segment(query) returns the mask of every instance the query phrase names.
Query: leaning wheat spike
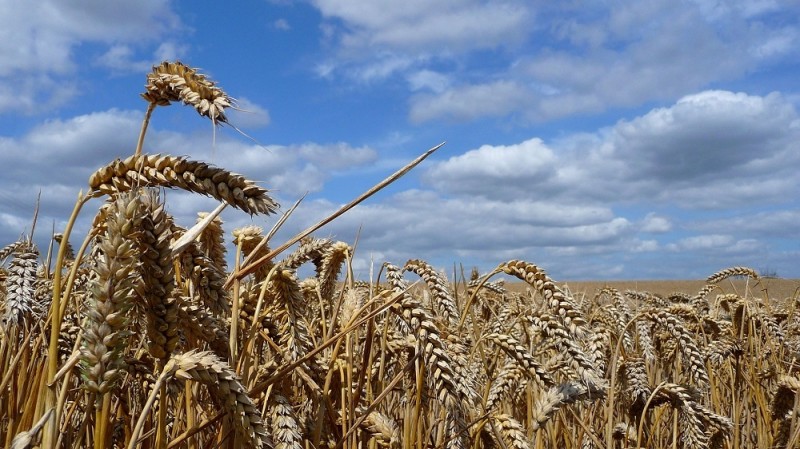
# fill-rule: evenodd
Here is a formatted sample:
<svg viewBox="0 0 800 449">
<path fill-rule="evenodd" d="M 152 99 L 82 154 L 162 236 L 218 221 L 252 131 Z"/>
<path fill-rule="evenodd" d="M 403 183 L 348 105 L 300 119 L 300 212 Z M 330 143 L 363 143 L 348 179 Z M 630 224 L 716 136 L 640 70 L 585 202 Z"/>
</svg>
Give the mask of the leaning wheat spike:
<svg viewBox="0 0 800 449">
<path fill-rule="evenodd" d="M 657 308 L 660 307 L 668 307 L 669 303 L 659 296 L 650 292 L 640 291 L 627 290 L 624 294 L 626 298 L 632 301 L 637 301 L 641 303 L 647 304 Z"/>
<path fill-rule="evenodd" d="M 25 317 L 30 316 L 33 310 L 35 299 L 35 286 L 37 278 L 38 262 L 38 253 L 31 249 L 15 254 L 8 268 L 8 273 L 6 281 L 6 295 L 5 314 L 2 321 L 9 327 L 18 325 L 25 322 Z"/>
<path fill-rule="evenodd" d="M 539 396 L 534 405 L 532 413 L 532 422 L 531 429 L 535 431 L 539 429 L 557 412 L 566 405 L 572 404 L 580 400 L 585 400 L 600 399 L 604 397 L 604 391 L 592 389 L 580 384 L 572 382 L 568 382 L 556 387 L 551 388 L 546 392 Z"/>
<path fill-rule="evenodd" d="M 275 393 L 270 396 L 268 405 L 272 431 L 272 437 L 275 449 L 302 449 L 302 437 L 299 431 L 300 427 L 290 404 L 288 400 L 281 394 Z"/>
<path fill-rule="evenodd" d="M 224 245 L 224 232 L 222 226 L 222 221 L 219 217 L 215 217 L 197 238 L 201 251 L 206 255 L 213 265 L 219 272 L 224 273 L 227 271 L 226 256 L 226 249 Z M 198 215 L 198 223 L 206 218 L 209 213 L 201 212 Z"/>
<path fill-rule="evenodd" d="M 548 305 L 552 311 L 561 317 L 573 335 L 578 335 L 582 334 L 582 326 L 587 324 L 583 314 L 574 303 L 571 298 L 569 298 L 558 288 L 544 271 L 534 264 L 516 260 L 511 260 L 500 265 L 497 269 L 507 274 L 515 276 L 526 282 L 537 290 L 545 299 Z"/>
<path fill-rule="evenodd" d="M 139 293 L 145 307 L 147 322 L 148 349 L 154 358 L 165 359 L 174 351 L 181 337 L 178 319 L 179 309 L 176 287 L 174 265 L 170 247 L 172 236 L 173 219 L 167 214 L 161 201 L 156 192 L 149 190 L 142 197 L 142 214 L 140 239 L 143 283 Z"/>
<path fill-rule="evenodd" d="M 533 447 L 532 443 L 527 436 L 524 428 L 520 422 L 510 415 L 504 414 L 491 414 L 492 423 L 497 429 L 503 440 L 503 444 L 498 445 L 501 447 L 505 446 L 510 449 L 529 449 Z"/>
<path fill-rule="evenodd" d="M 122 353 L 127 345 L 130 333 L 128 329 L 128 312 L 133 305 L 133 298 L 143 282 L 140 273 L 140 254 L 137 242 L 140 231 L 141 215 L 140 201 L 137 194 L 123 194 L 111 204 L 105 225 L 106 232 L 98 239 L 99 254 L 95 261 L 95 276 L 89 283 L 90 296 L 87 306 L 80 365 L 85 389 L 97 395 L 96 399 L 100 400 L 103 394 L 110 391 L 116 386 L 125 365 Z"/>
<path fill-rule="evenodd" d="M 240 175 L 207 164 L 203 162 L 189 160 L 185 158 L 165 155 L 134 155 L 122 160 L 118 159 L 92 174 L 89 180 L 90 196 L 94 197 L 126 191 L 139 187 L 153 186 L 157 187 L 178 188 L 212 197 L 225 202 L 250 214 L 270 214 L 275 212 L 279 205 L 268 195 L 268 191 Z"/>
<path fill-rule="evenodd" d="M 146 91 L 141 95 L 148 102 L 163 106 L 168 105 L 173 102 L 180 101 L 188 105 L 192 105 L 201 116 L 209 117 L 213 123 L 227 123 L 227 119 L 224 113 L 225 108 L 232 106 L 234 100 L 204 75 L 198 73 L 197 69 L 189 67 L 180 62 L 165 62 L 153 67 L 152 73 L 147 75 Z"/>
<path fill-rule="evenodd" d="M 489 333 L 485 338 L 497 345 L 516 361 L 528 374 L 531 378 L 536 380 L 548 387 L 552 387 L 557 385 L 548 372 L 544 369 L 540 363 L 535 360 L 531 353 L 514 338 L 506 334 Z"/>
<path fill-rule="evenodd" d="M 791 424 L 793 420 L 791 414 L 796 402 L 796 396 L 800 390 L 800 377 L 784 375 L 779 379 L 776 390 L 770 404 L 771 414 L 773 421 L 779 422 L 779 429 L 776 436 L 774 447 L 785 447 L 788 443 Z"/>
<path fill-rule="evenodd" d="M 194 292 L 193 297 L 198 299 L 215 317 L 229 316 L 230 312 L 230 306 L 228 298 L 228 291 L 224 289 L 225 277 L 225 272 L 219 271 L 218 265 L 202 252 L 197 242 L 191 242 L 180 255 L 181 270 L 185 281 L 187 277 L 191 284 L 190 291 Z"/>
<path fill-rule="evenodd" d="M 557 321 L 550 315 L 546 313 L 532 313 L 526 317 L 532 329 L 552 340 L 557 348 L 567 354 L 572 368 L 578 373 L 582 381 L 593 388 L 601 390 L 605 388 L 602 384 L 601 377 L 594 362 L 574 340 L 564 325 Z"/>
<path fill-rule="evenodd" d="M 391 310 L 397 315 L 400 331 L 407 335 L 414 335 L 418 341 L 416 351 L 428 366 L 429 380 L 433 386 L 437 399 L 451 407 L 460 407 L 461 402 L 477 394 L 469 390 L 469 385 L 457 378 L 454 363 L 440 337 L 440 332 L 434 321 L 433 315 L 416 299 L 406 293 L 398 302 L 393 305 Z M 400 268 L 386 262 L 385 267 L 388 281 L 398 293 L 406 290 L 406 281 L 402 278 Z"/>
<path fill-rule="evenodd" d="M 401 428 L 394 419 L 382 413 L 372 410 L 361 424 L 371 436 L 382 446 L 388 447 L 390 449 L 400 449 L 401 445 Z"/>
<path fill-rule="evenodd" d="M 486 282 L 482 284 L 480 288 L 485 289 L 497 294 L 501 295 L 507 293 L 507 289 L 504 287 L 504 283 L 501 279 L 500 281 L 490 282 Z M 468 282 L 467 286 L 469 289 L 473 289 L 477 287 L 480 283 L 481 279 L 473 279 Z"/>
<path fill-rule="evenodd" d="M 464 337 L 453 333 L 449 333 L 446 338 L 446 349 L 451 358 L 453 365 L 452 366 L 458 379 L 464 386 L 463 388 L 467 396 L 469 404 L 476 404 L 480 402 L 481 398 L 478 393 L 478 383 L 482 384 L 486 382 L 485 376 L 478 372 L 476 368 L 470 361 L 470 352 L 473 347 L 472 340 L 469 336 Z"/>
<path fill-rule="evenodd" d="M 350 256 L 352 252 L 352 248 L 347 244 L 343 242 L 335 242 L 324 249 L 317 271 L 317 275 L 319 282 L 319 286 L 321 297 L 328 302 L 332 302 L 340 272 L 345 262 Z"/>
<path fill-rule="evenodd" d="M 726 358 L 733 356 L 738 358 L 743 355 L 744 351 L 739 341 L 730 336 L 724 336 L 723 338 L 713 341 L 705 348 L 707 361 L 714 367 L 720 367 Z"/>
<path fill-rule="evenodd" d="M 683 386 L 671 383 L 662 383 L 659 387 L 657 395 L 657 399 L 665 399 L 671 403 L 673 408 L 678 411 L 678 423 L 681 434 L 681 440 L 685 448 L 693 449 L 694 448 L 708 448 L 709 438 L 705 432 L 693 393 Z"/>
<path fill-rule="evenodd" d="M 771 412 L 773 419 L 778 420 L 783 418 L 794 406 L 795 396 L 800 390 L 800 377 L 784 375 L 779 380 L 771 404 Z"/>
<path fill-rule="evenodd" d="M 716 436 L 716 439 L 728 439 L 733 428 L 733 423 L 731 419 L 725 416 L 716 414 L 705 406 L 694 401 L 691 405 L 695 413 L 703 424 L 707 434 Z"/>
<path fill-rule="evenodd" d="M 182 301 L 178 315 L 179 319 L 187 333 L 187 337 L 193 337 L 198 340 L 206 342 L 213 351 L 223 359 L 227 359 L 229 355 L 229 332 L 223 323 L 212 314 L 208 313 L 205 307 L 194 305 L 186 305 L 191 301 L 187 298 Z"/>
<path fill-rule="evenodd" d="M 285 269 L 296 270 L 303 264 L 313 260 L 317 265 L 322 256 L 324 250 L 332 245 L 331 239 L 322 239 L 307 237 L 300 241 L 299 247 L 280 262 L 281 267 Z"/>
<path fill-rule="evenodd" d="M 27 252 L 30 248 L 30 243 L 25 240 L 18 240 L 0 249 L 0 265 L 4 264 L 7 258 L 16 253 L 22 253 Z"/>
<path fill-rule="evenodd" d="M 592 360 L 596 367 L 597 372 L 603 374 L 606 368 L 606 360 L 610 358 L 609 352 L 612 332 L 603 325 L 595 325 L 588 334 L 587 341 L 587 354 Z"/>
<path fill-rule="evenodd" d="M 692 381 L 702 388 L 708 387 L 709 383 L 708 374 L 704 362 L 704 358 L 698 348 L 692 336 L 677 317 L 662 310 L 663 311 L 651 311 L 645 315 L 646 318 L 656 323 L 668 332 L 678 343 L 685 360 L 690 365 L 689 375 Z"/>
<path fill-rule="evenodd" d="M 625 349 L 627 350 L 631 350 L 633 345 L 629 332 L 625 331 L 627 323 L 631 317 L 631 313 L 626 300 L 617 288 L 605 287 L 598 294 L 608 294 L 613 300 L 613 316 L 617 325 L 617 330 L 621 335 Z"/>
<path fill-rule="evenodd" d="M 436 303 L 440 314 L 451 329 L 453 329 L 457 326 L 460 313 L 457 308 L 455 300 L 448 286 L 446 279 L 425 261 L 414 259 L 407 262 L 404 267 L 404 271 L 411 271 L 421 277 L 436 299 Z"/>
<path fill-rule="evenodd" d="M 754 269 L 741 266 L 735 266 L 721 270 L 709 276 L 706 281 L 709 284 L 716 284 L 727 278 L 737 276 L 745 276 L 754 279 L 759 279 L 759 275 Z"/>
<path fill-rule="evenodd" d="M 450 406 L 447 410 L 445 418 L 446 442 L 445 449 L 468 449 L 470 445 L 468 438 L 467 425 L 465 417 L 467 411 L 462 407 L 454 407 Z"/>
<path fill-rule="evenodd" d="M 209 390 L 213 399 L 218 402 L 232 419 L 237 433 L 243 437 L 246 447 L 252 448 L 273 447 L 258 409 L 250 398 L 247 390 L 242 384 L 232 368 L 225 362 L 219 359 L 214 353 L 190 351 L 182 354 L 173 355 L 164 367 L 163 371 L 181 380 L 191 380 L 205 384 Z"/>
<path fill-rule="evenodd" d="M 515 361 L 509 360 L 502 368 L 499 372 L 493 379 L 487 396 L 486 405 L 486 410 L 490 411 L 504 401 L 506 397 L 510 396 L 513 391 L 519 391 L 524 385 L 525 377 L 525 373 L 522 367 Z"/>
<path fill-rule="evenodd" d="M 707 313 L 709 309 L 709 305 L 707 297 L 713 290 L 720 287 L 716 284 L 710 284 L 705 285 L 697 294 L 690 299 L 690 302 L 695 309 L 696 309 L 698 313 Z"/>
<path fill-rule="evenodd" d="M 474 392 L 469 391 L 469 386 L 457 378 L 454 368 L 454 363 L 440 337 L 440 332 L 434 323 L 432 314 L 417 300 L 408 294 L 391 308 L 405 322 L 407 327 L 417 339 L 417 352 L 429 367 L 428 371 L 437 397 L 440 401 L 455 406 L 467 398 L 474 396 Z"/>
<path fill-rule="evenodd" d="M 250 225 L 232 230 L 233 240 L 233 244 L 238 246 L 241 245 L 243 256 L 253 258 L 260 258 L 268 254 L 270 250 L 267 246 L 262 246 L 258 249 L 258 245 L 262 238 L 263 228 L 253 225 Z M 265 278 L 274 265 L 270 262 L 260 265 L 254 274 L 254 277 L 257 282 Z"/>
<path fill-rule="evenodd" d="M 392 290 L 397 294 L 405 298 L 409 297 L 408 289 L 409 287 L 408 282 L 403 278 L 401 268 L 389 263 L 384 263 L 384 268 L 386 272 L 386 279 Z M 412 333 L 412 329 L 406 320 L 403 319 L 402 315 L 396 313 L 396 317 L 394 324 L 398 327 L 400 331 L 407 335 Z"/>
</svg>

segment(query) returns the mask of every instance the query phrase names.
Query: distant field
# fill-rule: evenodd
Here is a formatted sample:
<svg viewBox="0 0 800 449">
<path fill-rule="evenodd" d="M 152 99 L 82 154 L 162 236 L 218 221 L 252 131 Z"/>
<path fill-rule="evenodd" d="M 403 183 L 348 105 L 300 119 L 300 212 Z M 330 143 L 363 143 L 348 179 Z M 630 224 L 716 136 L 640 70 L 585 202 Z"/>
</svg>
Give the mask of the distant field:
<svg viewBox="0 0 800 449">
<path fill-rule="evenodd" d="M 627 290 L 643 291 L 663 295 L 668 295 L 674 292 L 696 293 L 706 284 L 704 280 L 677 280 L 669 281 L 659 280 L 657 281 L 585 281 L 559 282 L 559 286 L 568 288 L 573 295 L 578 298 L 584 295 L 594 296 L 597 291 L 607 286 L 613 287 L 623 292 Z M 782 299 L 800 296 L 800 279 L 765 278 L 757 282 L 750 280 L 727 280 L 718 284 L 721 289 L 720 293 L 736 293 L 742 296 L 768 297 L 772 299 Z M 507 285 L 509 289 L 516 291 L 528 289 L 528 284 L 515 282 Z"/>
</svg>

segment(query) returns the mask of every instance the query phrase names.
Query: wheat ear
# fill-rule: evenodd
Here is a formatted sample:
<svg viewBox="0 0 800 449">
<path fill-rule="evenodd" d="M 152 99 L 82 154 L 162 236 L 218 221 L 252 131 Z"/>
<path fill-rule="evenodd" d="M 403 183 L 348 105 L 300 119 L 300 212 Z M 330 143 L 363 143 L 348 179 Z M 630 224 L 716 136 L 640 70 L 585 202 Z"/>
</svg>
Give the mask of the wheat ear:
<svg viewBox="0 0 800 449">
<path fill-rule="evenodd" d="M 268 195 L 266 190 L 240 175 L 207 164 L 203 162 L 189 160 L 185 158 L 165 155 L 135 155 L 122 160 L 118 159 L 92 174 L 89 180 L 90 197 L 98 197 L 102 195 L 128 191 L 136 187 L 154 186 L 172 188 L 178 188 L 212 197 L 220 201 L 225 201 L 231 205 L 251 214 L 273 214 L 279 205 Z"/>
</svg>

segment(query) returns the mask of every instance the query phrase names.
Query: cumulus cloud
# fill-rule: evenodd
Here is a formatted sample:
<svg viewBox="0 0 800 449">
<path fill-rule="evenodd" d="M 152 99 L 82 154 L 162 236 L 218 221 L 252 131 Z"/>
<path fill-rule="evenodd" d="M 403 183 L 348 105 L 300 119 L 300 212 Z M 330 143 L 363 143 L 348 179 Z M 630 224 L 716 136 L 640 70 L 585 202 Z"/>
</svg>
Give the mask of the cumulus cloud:
<svg viewBox="0 0 800 449">
<path fill-rule="evenodd" d="M 166 34 L 181 27 L 180 19 L 172 10 L 167 0 L 149 0 L 133 3 L 108 3 L 73 0 L 69 1 L 44 0 L 26 3 L 22 8 L 12 0 L 0 0 L 0 60 L 5 61 L 0 68 L 0 84 L 14 86 L 14 89 L 0 89 L 0 113 L 11 111 L 31 113 L 62 105 L 78 91 L 69 86 L 76 82 L 72 75 L 81 70 L 74 58 L 75 48 L 82 43 L 91 41 L 108 47 L 99 58 L 98 63 L 117 68 L 135 66 L 133 46 L 156 42 Z"/>
<path fill-rule="evenodd" d="M 643 232 L 656 234 L 669 232 L 672 228 L 672 223 L 668 218 L 657 215 L 653 213 L 649 213 L 644 219 L 641 224 L 640 230 Z"/>
<path fill-rule="evenodd" d="M 424 1 L 416 0 L 400 2 L 385 0 L 366 3 L 353 0 L 314 0 L 314 4 L 326 18 L 337 19 L 342 23 L 342 29 L 337 31 L 337 37 L 344 48 L 360 51 L 364 48 L 384 46 L 388 48 L 411 49 L 441 48 L 452 49 L 493 47 L 517 41 L 526 34 L 531 12 L 525 2 L 515 1 L 486 2 L 477 0 L 459 1 L 446 0 Z"/>
<path fill-rule="evenodd" d="M 732 261 L 747 265 L 770 249 L 765 240 L 796 238 L 797 205 L 792 194 L 800 185 L 792 149 L 800 132 L 795 110 L 780 95 L 754 96 L 710 90 L 680 100 L 670 107 L 660 108 L 608 128 L 549 141 L 533 138 L 503 145 L 483 145 L 462 154 L 427 163 L 421 170 L 422 187 L 403 187 L 370 200 L 328 225 L 319 234 L 352 243 L 358 240 L 358 267 L 368 267 L 371 257 L 401 263 L 412 257 L 428 257 L 439 267 L 464 259 L 488 268 L 505 259 L 520 258 L 541 264 L 567 278 L 603 278 L 622 272 L 641 277 L 685 276 L 686 264 L 723 265 Z M 0 163 L 22 167 L 20 171 L 4 175 L 3 207 L 3 240 L 12 241 L 29 220 L 38 190 L 43 190 L 41 219 L 61 227 L 92 170 L 132 151 L 142 117 L 141 111 L 110 110 L 68 119 L 47 121 L 22 136 L 0 138 Z M 306 192 L 321 192 L 329 185 L 346 182 L 354 172 L 367 171 L 378 160 L 375 148 L 342 142 L 260 146 L 222 132 L 212 144 L 210 133 L 167 132 L 154 125 L 145 144 L 146 151 L 185 154 L 243 174 L 267 187 L 286 205 Z M 304 201 L 275 240 L 285 239 L 336 210 L 341 205 L 317 195 Z M 197 211 L 213 209 L 213 200 L 169 190 L 169 208 L 181 223 L 193 223 Z M 778 177 L 784 194 L 768 198 L 774 204 L 794 204 L 780 213 L 770 213 L 767 199 L 754 205 L 750 198 L 775 188 L 769 183 Z M 268 227 L 271 220 L 226 210 L 225 220 L 233 227 L 254 223 Z M 746 204 L 752 212 L 721 220 L 720 212 Z M 641 260 L 658 253 L 658 272 L 645 272 Z M 655 169 L 660 164 L 673 169 L 664 176 Z M 744 196 L 732 187 L 753 190 L 750 197 Z M 751 135 L 762 136 L 760 147 L 750 140 Z M 677 164 L 670 156 L 692 159 Z M 691 220 L 684 212 L 694 207 Z"/>
<path fill-rule="evenodd" d="M 411 97 L 409 117 L 412 122 L 418 123 L 437 118 L 442 118 L 457 121 L 468 121 L 483 117 L 490 117 L 503 116 L 526 105 L 531 98 L 531 94 L 527 88 L 515 82 L 503 80 L 484 84 L 457 86 L 437 94 L 419 94 Z"/>
<path fill-rule="evenodd" d="M 409 81 L 409 119 L 415 123 L 440 119 L 463 121 L 517 115 L 531 121 L 546 121 L 577 114 L 594 114 L 618 107 L 632 107 L 648 101 L 668 101 L 719 82 L 737 79 L 745 74 L 797 55 L 800 35 L 790 20 L 775 20 L 777 14 L 797 19 L 798 9 L 772 2 L 725 3 L 701 1 L 678 3 L 667 0 L 648 0 L 618 4 L 579 5 L 567 2 L 550 5 L 512 1 L 489 2 L 476 0 L 465 1 L 403 2 L 382 1 L 366 4 L 351 0 L 317 0 L 312 3 L 322 13 L 333 52 L 320 63 L 318 73 L 364 81 L 382 80 L 399 73 Z M 419 92 L 430 87 L 432 92 Z"/>
</svg>

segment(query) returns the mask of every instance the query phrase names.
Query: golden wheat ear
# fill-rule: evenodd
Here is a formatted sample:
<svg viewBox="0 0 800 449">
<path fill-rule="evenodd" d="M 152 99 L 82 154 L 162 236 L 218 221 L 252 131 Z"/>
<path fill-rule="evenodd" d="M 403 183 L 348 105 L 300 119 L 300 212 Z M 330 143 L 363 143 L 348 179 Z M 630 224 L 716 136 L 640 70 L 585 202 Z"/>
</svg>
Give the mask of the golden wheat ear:
<svg viewBox="0 0 800 449">
<path fill-rule="evenodd" d="M 162 106 L 166 106 L 174 102 L 180 101 L 184 104 L 193 106 L 201 116 L 209 117 L 214 124 L 221 123 L 229 123 L 224 113 L 225 108 L 231 107 L 235 101 L 213 82 L 204 75 L 200 74 L 197 69 L 189 67 L 181 62 L 165 62 L 153 67 L 152 73 L 148 74 L 145 93 L 140 95 L 150 103 Z"/>
<path fill-rule="evenodd" d="M 89 183 L 90 189 L 89 196 L 94 197 L 128 191 L 137 187 L 160 187 L 177 188 L 209 196 L 251 214 L 273 214 L 279 205 L 268 195 L 268 191 L 240 175 L 198 161 L 194 161 L 181 157 L 154 155 L 133 155 L 124 160 L 117 160 L 95 172 L 90 178 Z"/>
</svg>

